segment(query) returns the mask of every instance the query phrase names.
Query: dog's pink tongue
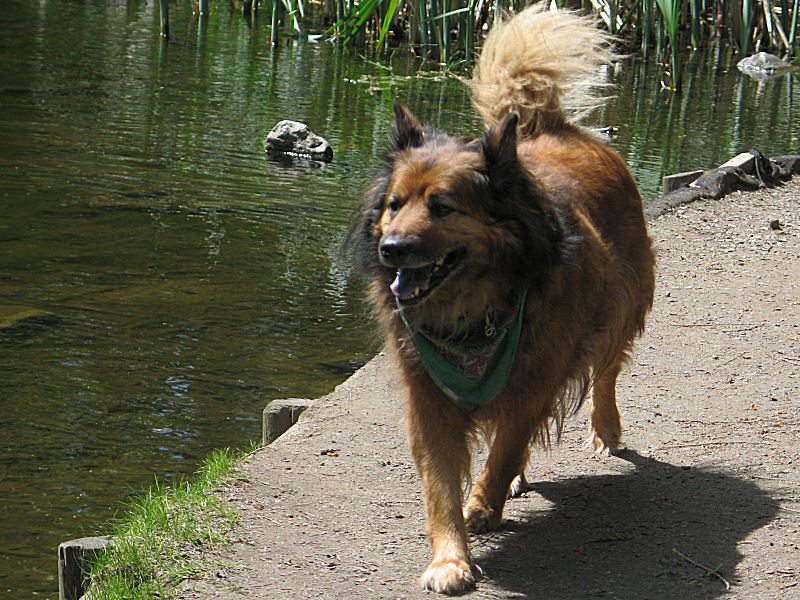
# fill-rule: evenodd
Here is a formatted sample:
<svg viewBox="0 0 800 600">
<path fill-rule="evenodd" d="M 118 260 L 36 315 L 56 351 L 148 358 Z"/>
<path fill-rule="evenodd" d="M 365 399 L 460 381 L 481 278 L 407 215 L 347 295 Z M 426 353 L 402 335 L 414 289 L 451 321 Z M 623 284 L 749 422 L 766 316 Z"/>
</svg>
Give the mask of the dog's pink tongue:
<svg viewBox="0 0 800 600">
<path fill-rule="evenodd" d="M 402 268 L 398 269 L 395 279 L 390 286 L 392 292 L 398 299 L 405 299 L 411 296 L 417 288 L 424 290 L 428 288 L 429 282 L 430 268 L 425 267 L 421 268 Z"/>
</svg>

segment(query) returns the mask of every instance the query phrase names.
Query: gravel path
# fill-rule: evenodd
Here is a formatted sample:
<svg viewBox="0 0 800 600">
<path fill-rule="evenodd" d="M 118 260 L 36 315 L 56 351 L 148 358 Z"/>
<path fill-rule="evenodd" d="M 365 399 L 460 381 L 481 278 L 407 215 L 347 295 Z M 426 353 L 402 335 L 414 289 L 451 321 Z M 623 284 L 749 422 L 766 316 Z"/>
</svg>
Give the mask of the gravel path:
<svg viewBox="0 0 800 600">
<path fill-rule="evenodd" d="M 535 489 L 508 503 L 502 530 L 472 539 L 476 562 L 486 571 L 471 598 L 619 599 L 800 599 L 800 176 L 783 186 L 692 203 L 651 220 L 650 229 L 659 255 L 655 306 L 631 363 L 620 378 L 618 392 L 628 450 L 603 460 L 581 447 L 587 428 L 585 410 L 570 421 L 561 442 L 549 452 L 535 451 L 527 475 Z M 381 355 L 305 413 L 298 424 L 273 444 L 258 451 L 242 469 L 248 479 L 222 492 L 243 514 L 233 544 L 216 559 L 227 566 L 201 581 L 187 582 L 182 598 L 326 598 L 357 599 L 435 598 L 419 589 L 417 579 L 429 561 L 418 478 L 406 449 L 399 405 Z"/>
</svg>

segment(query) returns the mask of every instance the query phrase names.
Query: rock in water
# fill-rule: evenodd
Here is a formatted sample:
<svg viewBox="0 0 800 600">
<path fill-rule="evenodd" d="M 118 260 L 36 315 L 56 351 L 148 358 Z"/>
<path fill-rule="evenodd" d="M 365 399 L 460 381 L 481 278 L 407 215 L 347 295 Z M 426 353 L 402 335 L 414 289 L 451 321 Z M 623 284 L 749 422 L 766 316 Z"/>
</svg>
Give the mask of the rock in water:
<svg viewBox="0 0 800 600">
<path fill-rule="evenodd" d="M 266 138 L 265 149 L 266 153 L 296 156 L 319 161 L 330 162 L 333 157 L 333 152 L 329 143 L 324 139 L 311 131 L 306 124 L 289 120 L 283 120 L 276 125 Z"/>
<path fill-rule="evenodd" d="M 792 65 L 782 60 L 778 57 L 764 52 L 761 52 L 745 58 L 738 62 L 737 66 L 740 71 L 756 79 L 761 80 L 767 79 L 774 76 L 782 74 L 787 71 L 793 69 Z"/>
</svg>

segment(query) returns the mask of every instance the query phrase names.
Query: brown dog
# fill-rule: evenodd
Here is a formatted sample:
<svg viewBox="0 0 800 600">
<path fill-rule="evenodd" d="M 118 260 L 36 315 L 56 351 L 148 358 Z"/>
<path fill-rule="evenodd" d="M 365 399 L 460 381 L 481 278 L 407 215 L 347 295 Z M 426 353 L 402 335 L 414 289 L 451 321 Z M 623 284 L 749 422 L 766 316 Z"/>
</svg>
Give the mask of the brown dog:
<svg viewBox="0 0 800 600">
<path fill-rule="evenodd" d="M 616 378 L 653 301 L 654 261 L 637 187 L 620 156 L 594 135 L 569 123 L 565 112 L 591 108 L 592 75 L 612 58 L 608 38 L 586 19 L 568 12 L 549 13 L 534 7 L 495 27 L 486 42 L 472 86 L 476 105 L 490 127 L 482 138 L 465 139 L 422 128 L 406 110 L 396 104 L 391 148 L 384 168 L 371 185 L 353 222 L 349 238 L 370 280 L 370 296 L 405 397 L 408 438 L 422 481 L 433 560 L 421 579 L 426 589 L 457 594 L 475 584 L 466 531 L 481 532 L 498 527 L 512 480 L 524 472 L 531 442 L 548 443 L 551 426 L 559 433 L 564 416 L 578 408 L 592 387 L 590 440 L 597 452 L 607 453 L 618 448 L 621 430 L 615 395 Z M 470 473 L 470 445 L 478 431 L 491 443 L 489 458 L 462 511 L 462 489 Z"/>
</svg>

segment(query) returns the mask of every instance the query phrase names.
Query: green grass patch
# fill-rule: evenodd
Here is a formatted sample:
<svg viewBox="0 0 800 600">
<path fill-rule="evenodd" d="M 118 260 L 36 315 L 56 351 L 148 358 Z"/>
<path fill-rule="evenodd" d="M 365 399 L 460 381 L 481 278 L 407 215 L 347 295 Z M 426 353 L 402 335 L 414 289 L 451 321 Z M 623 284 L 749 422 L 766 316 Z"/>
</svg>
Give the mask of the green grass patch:
<svg viewBox="0 0 800 600">
<path fill-rule="evenodd" d="M 125 516 L 113 524 L 111 534 L 113 541 L 109 548 L 93 565 L 89 574 L 92 600 L 134 600 L 174 596 L 182 581 L 198 577 L 219 565 L 211 563 L 206 551 L 225 544 L 227 540 L 226 534 L 235 526 L 239 518 L 237 511 L 221 502 L 214 491 L 237 477 L 235 465 L 255 448 L 244 450 L 217 450 L 206 459 L 195 476 L 172 487 L 165 487 L 159 482 L 131 502 Z"/>
</svg>

